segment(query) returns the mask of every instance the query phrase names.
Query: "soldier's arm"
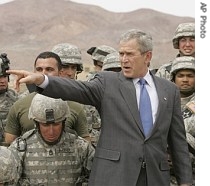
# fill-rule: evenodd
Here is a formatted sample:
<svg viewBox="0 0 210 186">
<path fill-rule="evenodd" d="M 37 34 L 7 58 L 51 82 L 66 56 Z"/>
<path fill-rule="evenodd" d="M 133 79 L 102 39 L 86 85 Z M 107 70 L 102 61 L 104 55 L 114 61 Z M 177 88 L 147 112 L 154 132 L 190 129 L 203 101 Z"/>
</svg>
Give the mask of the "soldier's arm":
<svg viewBox="0 0 210 186">
<path fill-rule="evenodd" d="M 5 129 L 5 142 L 10 144 L 13 141 L 17 138 L 18 135 L 19 137 L 19 132 L 20 128 L 18 124 L 19 123 L 17 117 L 15 113 L 15 106 L 13 105 L 10 110 L 7 117 L 7 121 Z"/>
<path fill-rule="evenodd" d="M 5 142 L 9 144 L 11 144 L 17 137 L 18 136 L 8 133 L 5 132 Z"/>
<path fill-rule="evenodd" d="M 90 133 L 89 135 L 87 120 L 86 115 L 84 111 L 84 105 L 76 103 L 77 102 L 68 102 L 71 112 L 71 116 L 73 124 L 72 127 L 77 133 L 77 134 L 90 142 Z M 70 121 L 69 117 L 67 121 Z M 66 127 L 70 124 L 66 123 L 67 125 Z"/>
<path fill-rule="evenodd" d="M 90 134 L 89 135 L 87 120 L 86 115 L 84 111 L 84 105 L 82 105 L 82 107 L 83 109 L 78 112 L 78 122 L 77 120 L 78 124 L 78 132 L 79 130 L 78 135 L 80 132 L 81 136 L 82 137 L 90 142 L 91 141 Z"/>
</svg>

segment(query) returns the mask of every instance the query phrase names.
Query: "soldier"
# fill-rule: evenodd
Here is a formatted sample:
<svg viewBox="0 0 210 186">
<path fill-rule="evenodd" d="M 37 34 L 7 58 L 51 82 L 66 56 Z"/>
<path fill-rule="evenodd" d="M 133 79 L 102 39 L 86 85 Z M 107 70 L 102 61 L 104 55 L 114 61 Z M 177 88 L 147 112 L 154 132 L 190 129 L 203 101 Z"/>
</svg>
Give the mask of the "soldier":
<svg viewBox="0 0 210 186">
<path fill-rule="evenodd" d="M 105 45 L 101 45 L 97 47 L 91 47 L 91 48 L 87 50 L 87 53 L 91 55 L 95 69 L 95 72 L 98 72 L 102 70 L 103 62 L 104 62 L 104 58 L 109 54 L 113 52 L 118 52 L 115 49 L 109 46 Z"/>
<path fill-rule="evenodd" d="M 13 153 L 13 152 L 6 147 L 2 146 L 0 146 L 0 186 L 7 185 L 17 185 L 19 177 L 20 177 L 20 172 L 21 174 L 22 170 L 21 164 L 16 152 Z"/>
<path fill-rule="evenodd" d="M 81 52 L 79 48 L 77 46 L 69 44 L 70 43 L 62 43 L 55 45 L 52 50 L 52 52 L 56 53 L 60 57 L 62 64 L 62 68 L 60 72 L 60 76 L 62 77 L 66 77 L 72 79 L 77 79 L 77 74 L 81 73 L 83 70 L 83 65 L 82 61 Z"/>
<path fill-rule="evenodd" d="M 6 124 L 6 118 L 8 114 L 9 110 L 13 104 L 18 98 L 18 94 L 13 90 L 8 87 L 9 81 L 9 74 L 6 74 L 6 70 L 8 70 L 10 61 L 7 57 L 7 54 L 3 53 L 0 56 L 0 142 L 1 144 L 4 143 L 4 131 Z"/>
<path fill-rule="evenodd" d="M 22 136 L 16 139 L 9 147 L 12 151 L 17 152 L 22 162 L 23 172 L 22 170 L 22 175 L 19 181 L 21 185 L 54 185 L 61 186 L 66 185 L 70 186 L 81 185 L 87 185 L 87 182 L 91 167 L 94 154 L 94 149 L 88 141 L 64 130 L 65 126 L 65 120 L 68 116 L 70 111 L 67 102 L 60 99 L 54 99 L 36 93 L 31 103 L 28 117 L 34 122 L 35 128 L 27 132 Z"/>
<path fill-rule="evenodd" d="M 90 54 L 93 61 L 94 67 L 94 71 L 89 72 L 89 73 L 87 76 L 87 81 L 89 81 L 94 78 L 95 74 L 100 71 L 102 70 L 103 65 L 105 57 L 109 54 L 114 52 L 118 52 L 115 49 L 109 46 L 105 45 L 101 45 L 97 47 L 92 47 L 87 50 L 87 53 Z M 95 107 L 94 107 L 90 105 L 85 105 L 85 111 L 87 118 L 88 125 L 90 136 L 91 134 L 91 141 L 94 147 L 96 147 L 98 139 L 100 132 L 99 132 L 101 124 L 101 120 L 98 112 Z"/>
<path fill-rule="evenodd" d="M 171 73 L 170 71 L 171 81 L 173 82 L 178 86 L 180 90 L 181 100 L 181 106 L 182 114 L 184 121 L 186 133 L 186 137 L 188 144 L 191 160 L 192 160 L 193 174 L 195 177 L 195 61 L 194 57 L 186 56 L 181 56 L 183 57 L 178 57 L 173 60 L 172 62 Z M 172 176 L 172 181 L 176 186 L 176 181 L 175 184 Z"/>
<path fill-rule="evenodd" d="M 81 73 L 83 70 L 83 65 L 82 61 L 81 50 L 76 46 L 69 43 L 62 43 L 55 45 L 51 51 L 55 53 L 60 57 L 62 65 L 62 69 L 60 71 L 60 76 L 63 77 L 73 79 L 77 79 L 77 74 Z M 85 124 L 86 131 L 86 135 L 85 136 L 83 135 L 84 138 L 90 141 L 90 136 L 88 132 L 88 127 L 86 115 L 84 109 L 85 111 L 85 106 L 79 103 L 74 102 L 70 101 L 72 102 L 68 102 L 70 107 L 71 108 L 73 107 L 74 109 L 71 109 L 71 110 L 71 112 L 76 114 L 79 113 L 80 111 L 80 116 L 83 116 L 80 121 L 81 122 Z M 66 130 L 71 130 L 72 126 L 66 125 Z M 72 119 L 68 117 L 67 120 L 68 123 L 72 123 L 68 121 Z M 76 108 L 77 113 L 75 113 L 75 108 Z"/>
<path fill-rule="evenodd" d="M 15 138 L 34 128 L 33 122 L 28 119 L 28 110 L 30 106 L 32 100 L 36 93 L 37 92 L 32 92 L 23 98 L 18 100 L 11 108 L 8 114 L 7 118 L 7 122 L 5 130 L 5 140 L 7 143 L 11 143 Z M 70 101 L 69 104 L 70 110 L 71 108 L 71 113 L 69 117 L 67 118 L 66 122 L 66 126 L 69 130 L 71 129 L 75 130 L 77 134 L 86 139 L 89 140 L 90 138 L 88 130 L 87 121 L 85 113 L 83 109 L 79 103 L 74 102 Z M 61 63 L 62 63 L 58 55 L 52 52 L 43 52 L 38 55 L 35 61 L 34 66 L 34 71 L 37 73 L 41 73 L 46 74 L 52 76 L 59 76 L 59 74 L 62 68 Z"/>
<path fill-rule="evenodd" d="M 173 46 L 174 48 L 179 50 L 179 52 L 176 57 L 185 56 L 190 56 L 195 57 L 195 24 L 193 23 L 183 23 L 179 24 L 175 32 L 175 34 L 172 41 L 173 42 Z M 170 73 L 172 62 L 171 62 L 161 66 L 156 73 L 157 76 L 170 80 Z"/>
<path fill-rule="evenodd" d="M 100 135 L 101 124 L 101 120 L 99 114 L 98 116 L 98 111 L 92 106 L 86 106 L 89 113 L 92 113 L 87 116 L 89 127 L 89 131 L 91 136 L 91 140 L 94 147 L 98 146 L 97 145 L 98 140 Z M 104 58 L 103 66 L 102 67 L 102 71 L 110 71 L 117 72 L 121 71 L 121 65 L 119 57 L 119 53 L 117 52 L 113 52 L 109 54 Z"/>
</svg>

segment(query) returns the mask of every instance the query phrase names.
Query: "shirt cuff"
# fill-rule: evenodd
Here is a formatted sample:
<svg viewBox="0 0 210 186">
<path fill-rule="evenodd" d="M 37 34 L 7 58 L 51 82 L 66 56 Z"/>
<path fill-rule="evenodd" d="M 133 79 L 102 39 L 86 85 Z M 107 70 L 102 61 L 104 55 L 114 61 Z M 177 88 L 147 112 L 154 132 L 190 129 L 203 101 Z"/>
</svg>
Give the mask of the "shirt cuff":
<svg viewBox="0 0 210 186">
<path fill-rule="evenodd" d="M 46 88 L 49 83 L 49 80 L 47 75 L 43 74 L 44 75 L 44 79 L 43 83 L 41 83 L 40 85 L 36 85 L 39 87 L 43 89 Z"/>
</svg>

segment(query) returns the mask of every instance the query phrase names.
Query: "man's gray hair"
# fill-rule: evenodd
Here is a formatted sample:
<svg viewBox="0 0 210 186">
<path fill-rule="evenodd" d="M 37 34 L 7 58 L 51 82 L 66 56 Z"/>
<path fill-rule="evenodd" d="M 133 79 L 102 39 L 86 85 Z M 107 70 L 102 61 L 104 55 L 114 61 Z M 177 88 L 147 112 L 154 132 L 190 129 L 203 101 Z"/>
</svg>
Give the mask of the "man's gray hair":
<svg viewBox="0 0 210 186">
<path fill-rule="evenodd" d="M 120 42 L 123 42 L 128 41 L 133 39 L 137 39 L 136 40 L 139 45 L 139 49 L 142 54 L 148 51 L 152 51 L 153 49 L 152 37 L 149 33 L 145 33 L 144 31 L 137 29 L 131 29 L 121 35 L 120 40 Z"/>
</svg>

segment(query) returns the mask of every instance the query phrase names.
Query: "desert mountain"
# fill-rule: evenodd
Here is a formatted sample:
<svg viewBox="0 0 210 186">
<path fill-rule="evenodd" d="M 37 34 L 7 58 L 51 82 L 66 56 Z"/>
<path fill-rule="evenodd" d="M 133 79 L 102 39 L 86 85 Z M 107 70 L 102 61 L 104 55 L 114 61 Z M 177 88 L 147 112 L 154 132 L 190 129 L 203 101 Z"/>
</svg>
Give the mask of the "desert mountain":
<svg viewBox="0 0 210 186">
<path fill-rule="evenodd" d="M 11 68 L 32 70 L 34 61 L 36 57 L 39 53 L 47 50 L 51 50 L 54 45 L 63 42 L 69 42 L 81 48 L 83 57 L 84 67 L 88 67 L 92 65 L 91 57 L 86 52 L 90 47 L 104 44 L 109 45 L 117 49 L 118 40 L 120 35 L 125 31 L 132 28 L 139 28 L 145 31 L 150 32 L 153 37 L 154 43 L 154 52 L 151 64 L 152 68 L 158 68 L 161 64 L 169 62 L 176 55 L 177 51 L 172 46 L 172 39 L 176 28 L 179 23 L 186 22 L 195 22 L 194 18 L 188 17 L 180 17 L 152 10 L 153 9 L 141 9 L 127 13 L 115 13 L 107 11 L 97 6 L 81 4 L 65 0 L 16 0 L 6 4 L 0 5 L 0 52 L 6 52 L 11 62 Z"/>
</svg>

